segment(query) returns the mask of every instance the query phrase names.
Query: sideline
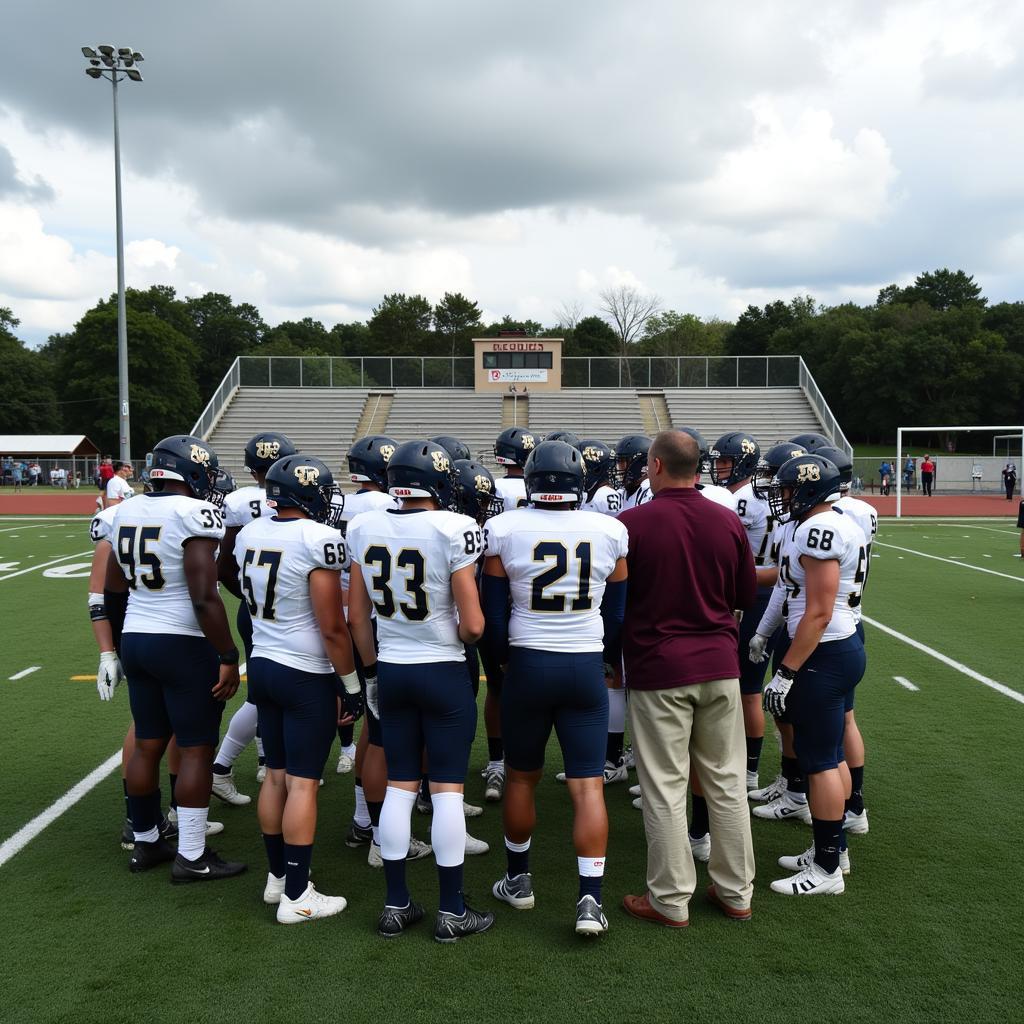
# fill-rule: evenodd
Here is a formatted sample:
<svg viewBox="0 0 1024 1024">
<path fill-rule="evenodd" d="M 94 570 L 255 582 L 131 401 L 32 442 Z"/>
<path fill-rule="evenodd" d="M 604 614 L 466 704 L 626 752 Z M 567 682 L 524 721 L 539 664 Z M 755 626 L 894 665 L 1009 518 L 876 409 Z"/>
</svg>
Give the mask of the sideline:
<svg viewBox="0 0 1024 1024">
<path fill-rule="evenodd" d="M 976 566 L 959 560 L 939 556 L 875 540 L 871 547 L 883 547 L 917 555 L 926 558 L 939 561 L 980 572 L 1005 578 L 1024 583 L 1024 577 Z"/>
<path fill-rule="evenodd" d="M 16 571 L 2 576 L 0 576 L 0 582 L 31 572 L 47 568 L 69 560 L 75 558 L 80 558 L 92 554 L 92 550 L 88 550 L 79 553 L 63 556 L 52 561 Z"/>
</svg>

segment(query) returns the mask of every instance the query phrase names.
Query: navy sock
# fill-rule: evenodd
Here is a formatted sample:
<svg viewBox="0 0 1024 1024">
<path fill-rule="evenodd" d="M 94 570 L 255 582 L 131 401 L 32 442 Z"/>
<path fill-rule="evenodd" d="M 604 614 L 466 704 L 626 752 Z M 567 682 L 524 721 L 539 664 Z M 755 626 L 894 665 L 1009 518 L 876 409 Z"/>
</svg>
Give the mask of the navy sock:
<svg viewBox="0 0 1024 1024">
<path fill-rule="evenodd" d="M 513 878 L 521 874 L 529 873 L 529 850 L 519 851 L 510 850 L 506 844 L 507 870 L 507 877 Z"/>
<path fill-rule="evenodd" d="M 308 886 L 311 860 L 313 846 L 282 843 L 285 862 L 285 894 L 289 900 L 295 900 L 303 894 Z"/>
<path fill-rule="evenodd" d="M 602 888 L 603 876 L 588 876 L 578 875 L 578 901 L 587 895 L 592 896 L 598 904 L 602 904 Z"/>
<path fill-rule="evenodd" d="M 410 902 L 410 896 L 406 881 L 406 858 L 394 861 L 384 859 L 383 863 L 386 885 L 386 906 L 401 908 L 407 907 Z"/>
<path fill-rule="evenodd" d="M 161 820 L 161 806 L 159 789 L 148 794 L 140 796 L 127 795 L 127 801 L 130 821 L 134 832 L 145 833 L 156 827 Z"/>
<path fill-rule="evenodd" d="M 437 866 L 440 892 L 439 899 L 439 910 L 459 915 L 463 914 L 465 910 L 463 895 L 463 864 L 447 867 Z"/>
<path fill-rule="evenodd" d="M 380 816 L 383 805 L 383 801 L 373 801 L 367 800 L 366 803 L 372 827 L 379 827 Z"/>
<path fill-rule="evenodd" d="M 847 809 L 853 813 L 858 815 L 862 813 L 864 809 L 864 805 L 862 789 L 863 789 L 864 766 L 860 766 L 855 768 L 851 766 L 850 771 L 852 783 L 852 792 L 847 804 Z"/>
<path fill-rule="evenodd" d="M 354 734 L 354 724 L 349 724 L 342 726 L 338 726 L 337 732 L 340 743 L 344 747 L 352 745 Z"/>
<path fill-rule="evenodd" d="M 212 767 L 212 773 L 220 776 L 230 774 L 233 768 L 215 762 Z"/>
<path fill-rule="evenodd" d="M 267 855 L 270 874 L 278 878 L 284 877 L 286 872 L 285 863 L 285 846 L 282 834 L 269 834 L 263 833 L 263 839 Z"/>
<path fill-rule="evenodd" d="M 695 838 L 701 838 L 709 832 L 709 817 L 706 799 L 700 796 L 692 795 L 692 810 L 689 828 L 689 835 Z"/>
<path fill-rule="evenodd" d="M 787 781 L 787 787 L 789 792 L 799 795 L 806 795 L 806 783 L 805 778 L 799 766 L 798 759 L 783 756 L 781 760 L 782 762 L 782 772 Z"/>
<path fill-rule="evenodd" d="M 500 761 L 504 759 L 503 741 L 501 736 L 494 737 L 489 735 L 487 738 L 488 752 L 488 757 L 489 761 Z"/>
<path fill-rule="evenodd" d="M 834 821 L 829 821 L 816 818 L 812 818 L 812 826 L 814 838 L 815 855 L 814 860 L 822 870 L 832 873 L 838 869 L 840 851 L 842 847 L 842 819 Z"/>
<path fill-rule="evenodd" d="M 130 807 L 126 780 L 122 777 L 122 783 L 125 806 L 125 814 L 126 818 L 130 819 Z"/>
<path fill-rule="evenodd" d="M 757 773 L 759 766 L 759 762 L 764 741 L 764 737 L 748 737 L 746 739 L 747 761 L 747 771 Z"/>
<path fill-rule="evenodd" d="M 607 737 L 606 760 L 614 765 L 618 765 L 622 757 L 623 749 L 624 733 L 615 733 L 609 732 Z"/>
<path fill-rule="evenodd" d="M 170 789 L 170 807 L 176 809 L 178 805 L 175 794 L 175 790 L 177 775 L 173 773 L 169 773 Z"/>
</svg>

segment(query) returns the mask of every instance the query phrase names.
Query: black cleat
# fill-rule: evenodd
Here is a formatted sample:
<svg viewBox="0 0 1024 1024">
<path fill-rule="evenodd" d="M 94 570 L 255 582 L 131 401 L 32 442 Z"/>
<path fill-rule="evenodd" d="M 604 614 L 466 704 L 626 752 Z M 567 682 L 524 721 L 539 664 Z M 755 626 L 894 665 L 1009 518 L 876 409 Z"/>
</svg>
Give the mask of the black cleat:
<svg viewBox="0 0 1024 1024">
<path fill-rule="evenodd" d="M 370 845 L 373 837 L 373 831 L 372 826 L 361 826 L 352 821 L 349 828 L 344 841 L 346 846 L 352 848 L 356 848 Z"/>
<path fill-rule="evenodd" d="M 489 912 L 478 912 L 466 904 L 462 915 L 457 915 L 450 912 L 438 911 L 436 920 L 434 937 L 438 942 L 447 943 L 453 943 L 467 936 L 487 931 L 494 924 L 494 915 Z"/>
<path fill-rule="evenodd" d="M 168 862 L 175 860 L 176 854 L 175 848 L 162 837 L 153 842 L 134 841 L 134 846 L 129 863 L 129 870 L 134 873 L 146 871 Z"/>
<path fill-rule="evenodd" d="M 396 937 L 423 919 L 424 913 L 423 907 L 411 900 L 406 908 L 385 907 L 378 920 L 378 934 L 383 937 L 390 938 Z"/>
<path fill-rule="evenodd" d="M 121 849 L 128 851 L 133 850 L 135 845 L 134 834 L 130 819 L 126 818 L 123 825 L 120 840 Z"/>
<path fill-rule="evenodd" d="M 168 817 L 164 817 L 161 821 L 158 827 L 161 837 L 169 842 L 176 842 L 178 835 L 178 827 L 176 822 L 172 822 Z"/>
<path fill-rule="evenodd" d="M 212 848 L 206 847 L 202 856 L 195 861 L 187 860 L 179 854 L 174 858 L 171 875 L 172 883 L 179 884 L 219 880 L 239 875 L 248 869 L 245 863 L 223 861 Z"/>
</svg>

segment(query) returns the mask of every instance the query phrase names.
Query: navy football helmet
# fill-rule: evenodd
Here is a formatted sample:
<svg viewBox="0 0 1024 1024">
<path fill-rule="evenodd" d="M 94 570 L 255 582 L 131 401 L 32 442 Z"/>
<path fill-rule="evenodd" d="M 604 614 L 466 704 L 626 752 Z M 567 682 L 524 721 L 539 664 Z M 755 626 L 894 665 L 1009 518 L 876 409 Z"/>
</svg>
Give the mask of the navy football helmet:
<svg viewBox="0 0 1024 1024">
<path fill-rule="evenodd" d="M 853 471 L 853 462 L 851 457 L 843 451 L 833 446 L 824 446 L 815 450 L 814 454 L 833 462 L 839 470 L 842 492 L 846 493 L 852 485 Z"/>
<path fill-rule="evenodd" d="M 771 512 L 778 522 L 784 523 L 797 519 L 818 505 L 836 500 L 840 496 L 841 488 L 840 472 L 834 463 L 820 455 L 804 453 L 786 461 L 777 472 L 768 490 L 768 501 Z"/>
<path fill-rule="evenodd" d="M 432 442 L 439 445 L 445 449 L 452 459 L 453 463 L 460 460 L 468 460 L 472 457 L 469 447 L 457 438 L 450 435 L 440 435 L 429 438 Z"/>
<path fill-rule="evenodd" d="M 214 485 L 214 489 L 225 497 L 236 489 L 236 485 L 232 475 L 222 468 L 218 468 L 216 481 Z"/>
<path fill-rule="evenodd" d="M 544 436 L 544 441 L 557 440 L 562 441 L 578 449 L 582 446 L 579 436 L 572 432 L 564 430 L 556 430 Z"/>
<path fill-rule="evenodd" d="M 797 435 L 790 439 L 790 443 L 796 443 L 807 452 L 814 453 L 819 447 L 832 447 L 832 442 L 822 434 L 813 432 L 808 432 Z"/>
<path fill-rule="evenodd" d="M 297 449 L 293 443 L 285 434 L 274 431 L 266 431 L 256 435 L 247 442 L 244 451 L 244 464 L 254 476 L 258 473 L 266 473 L 276 460 L 296 453 Z"/>
<path fill-rule="evenodd" d="M 403 443 L 396 448 L 388 463 L 387 473 L 388 493 L 394 498 L 434 498 L 443 510 L 455 508 L 456 498 L 455 477 L 450 456 L 443 447 L 429 440 L 417 440 Z"/>
<path fill-rule="evenodd" d="M 222 506 L 224 495 L 215 489 L 218 471 L 218 457 L 205 441 L 198 437 L 189 435 L 173 435 L 162 440 L 154 446 L 150 476 L 153 481 L 170 480 L 184 482 L 194 497 Z"/>
<path fill-rule="evenodd" d="M 615 447 L 616 468 L 614 478 L 614 485 L 630 492 L 635 491 L 647 474 L 648 453 L 653 439 L 643 434 L 631 434 L 622 438 Z"/>
<path fill-rule="evenodd" d="M 489 470 L 477 462 L 467 459 L 460 459 L 453 462 L 456 498 L 454 511 L 471 516 L 475 520 L 480 523 L 502 511 L 502 501 L 497 495 L 493 477 Z"/>
<path fill-rule="evenodd" d="M 698 456 L 697 479 L 703 474 L 710 475 L 711 471 L 709 450 L 709 446 L 701 433 L 695 428 L 684 426 L 677 429 L 689 435 L 696 441 L 698 448 Z"/>
<path fill-rule="evenodd" d="M 494 447 L 495 461 L 502 465 L 513 465 L 524 467 L 530 454 L 538 444 L 536 436 L 520 427 L 510 427 L 501 432 L 495 442 Z"/>
<path fill-rule="evenodd" d="M 370 435 L 355 441 L 348 452 L 347 458 L 351 481 L 356 482 L 372 482 L 383 490 L 388 488 L 387 470 L 389 461 L 399 444 L 387 435 Z"/>
<path fill-rule="evenodd" d="M 767 501 L 769 487 L 776 474 L 783 464 L 792 458 L 805 453 L 805 449 L 796 444 L 787 442 L 775 445 L 762 454 L 758 462 L 757 469 L 751 481 L 755 496 L 763 501 Z"/>
<path fill-rule="evenodd" d="M 334 482 L 332 473 L 323 461 L 311 456 L 296 453 L 277 460 L 266 473 L 266 494 L 268 504 L 279 509 L 291 507 L 302 509 L 312 520 L 339 529 L 344 504 L 342 495 Z"/>
<path fill-rule="evenodd" d="M 741 431 L 732 431 L 720 437 L 709 451 L 710 469 L 712 483 L 727 487 L 748 479 L 756 472 L 760 456 L 760 448 L 753 436 L 749 433 Z M 727 461 L 727 465 L 718 465 Z"/>
<path fill-rule="evenodd" d="M 579 450 L 563 441 L 543 441 L 531 454 L 527 461 L 524 472 L 527 500 L 535 505 L 570 503 L 577 507 L 583 500 L 585 492 L 583 459 Z"/>
<path fill-rule="evenodd" d="M 583 457 L 586 491 L 591 495 L 601 484 L 609 484 L 615 475 L 616 465 L 615 454 L 608 445 L 598 439 L 585 439 L 580 441 L 579 448 Z"/>
</svg>

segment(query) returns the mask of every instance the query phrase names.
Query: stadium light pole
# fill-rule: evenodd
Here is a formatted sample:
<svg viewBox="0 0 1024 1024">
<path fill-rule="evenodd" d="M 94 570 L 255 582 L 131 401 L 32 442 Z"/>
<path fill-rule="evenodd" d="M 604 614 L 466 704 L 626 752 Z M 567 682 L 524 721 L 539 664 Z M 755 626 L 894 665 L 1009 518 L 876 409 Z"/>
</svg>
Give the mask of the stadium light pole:
<svg viewBox="0 0 1024 1024">
<path fill-rule="evenodd" d="M 122 202 L 118 106 L 118 82 L 127 79 L 136 82 L 144 81 L 137 65 L 144 61 L 143 55 L 129 47 L 115 48 L 104 43 L 96 48 L 84 46 L 80 49 L 90 65 L 84 70 L 91 79 L 104 78 L 112 83 L 114 140 L 118 322 L 119 432 L 119 461 L 130 462 L 130 431 L 127 336 L 126 323 Z"/>
</svg>

